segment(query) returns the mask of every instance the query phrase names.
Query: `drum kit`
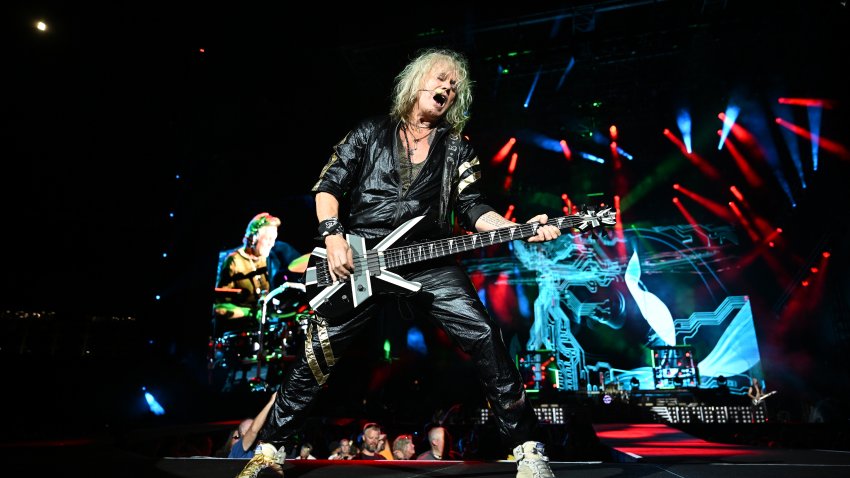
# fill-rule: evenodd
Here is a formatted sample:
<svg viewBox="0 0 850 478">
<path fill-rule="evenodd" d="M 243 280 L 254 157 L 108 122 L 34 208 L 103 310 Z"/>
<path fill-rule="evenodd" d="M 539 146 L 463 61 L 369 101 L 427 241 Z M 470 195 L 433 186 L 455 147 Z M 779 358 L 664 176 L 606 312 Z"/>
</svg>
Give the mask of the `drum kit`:
<svg viewBox="0 0 850 478">
<path fill-rule="evenodd" d="M 287 282 L 265 294 L 260 301 L 257 320 L 243 328 L 223 332 L 211 342 L 212 349 L 211 368 L 226 372 L 222 390 L 232 389 L 236 383 L 236 373 L 242 371 L 241 381 L 246 383 L 252 391 L 265 391 L 280 381 L 286 363 L 293 360 L 297 352 L 303 344 L 309 319 L 314 313 L 307 303 L 304 284 L 297 282 Z M 309 254 L 296 258 L 288 267 L 291 272 L 302 274 L 306 270 Z"/>
</svg>

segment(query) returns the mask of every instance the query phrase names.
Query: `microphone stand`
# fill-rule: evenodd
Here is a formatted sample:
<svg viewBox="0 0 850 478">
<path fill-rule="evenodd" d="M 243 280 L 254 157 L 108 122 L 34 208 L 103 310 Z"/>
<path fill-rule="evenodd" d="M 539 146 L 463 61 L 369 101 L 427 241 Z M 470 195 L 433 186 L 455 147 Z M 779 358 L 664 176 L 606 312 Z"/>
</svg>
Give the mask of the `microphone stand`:
<svg viewBox="0 0 850 478">
<path fill-rule="evenodd" d="M 264 331 L 267 315 L 267 305 L 275 296 L 291 288 L 298 290 L 302 292 L 306 292 L 306 285 L 294 282 L 286 282 L 268 293 L 261 300 L 262 305 L 261 310 L 261 317 L 259 326 L 257 364 L 257 380 L 263 382 L 268 382 L 261 379 L 261 370 L 263 362 L 264 352 Z"/>
</svg>

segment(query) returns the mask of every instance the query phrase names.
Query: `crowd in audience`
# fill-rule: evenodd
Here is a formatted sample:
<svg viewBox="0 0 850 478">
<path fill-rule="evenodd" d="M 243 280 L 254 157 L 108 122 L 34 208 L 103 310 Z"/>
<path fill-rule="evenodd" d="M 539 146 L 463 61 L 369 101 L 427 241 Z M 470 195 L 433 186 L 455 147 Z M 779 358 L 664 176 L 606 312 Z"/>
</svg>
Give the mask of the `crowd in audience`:
<svg viewBox="0 0 850 478">
<path fill-rule="evenodd" d="M 453 443 L 453 439 L 446 427 L 438 425 L 426 427 L 423 433 L 411 432 L 388 435 L 380 424 L 373 422 L 367 422 L 360 427 L 358 432 L 332 439 L 323 447 L 314 447 L 305 437 L 300 444 L 287 452 L 287 459 L 369 460 L 461 460 L 463 456 Z M 234 457 L 231 449 L 236 444 L 242 445 L 240 438 L 246 435 L 246 431 L 251 425 L 251 419 L 240 422 L 238 427 L 230 431 L 221 447 L 210 455 L 218 457 Z M 176 450 L 178 456 L 183 454 Z"/>
</svg>

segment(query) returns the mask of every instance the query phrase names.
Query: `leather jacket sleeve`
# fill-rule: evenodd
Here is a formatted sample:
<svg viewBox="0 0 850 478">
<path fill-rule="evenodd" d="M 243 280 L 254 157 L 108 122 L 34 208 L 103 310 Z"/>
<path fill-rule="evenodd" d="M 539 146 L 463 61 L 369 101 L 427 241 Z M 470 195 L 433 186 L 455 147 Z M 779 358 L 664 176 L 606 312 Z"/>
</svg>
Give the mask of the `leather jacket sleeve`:
<svg viewBox="0 0 850 478">
<path fill-rule="evenodd" d="M 313 192 L 328 192 L 340 200 L 352 189 L 352 183 L 355 179 L 364 157 L 370 129 L 365 124 L 360 124 L 350 132 L 334 147 L 330 158 L 321 172 L 319 179 L 312 189 Z"/>
<path fill-rule="evenodd" d="M 456 197 L 454 209 L 462 227 L 469 231 L 475 231 L 475 224 L 480 216 L 490 211 L 495 211 L 492 207 L 484 203 L 484 197 L 480 190 L 482 167 L 476 153 L 469 143 L 461 141 L 461 153 L 458 166 L 454 193 Z"/>
</svg>

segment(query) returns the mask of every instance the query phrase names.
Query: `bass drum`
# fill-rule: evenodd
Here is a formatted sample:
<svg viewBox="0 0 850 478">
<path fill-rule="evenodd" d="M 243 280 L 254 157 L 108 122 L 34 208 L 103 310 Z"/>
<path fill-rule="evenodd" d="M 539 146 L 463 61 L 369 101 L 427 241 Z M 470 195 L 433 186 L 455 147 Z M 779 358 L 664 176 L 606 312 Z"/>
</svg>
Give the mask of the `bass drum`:
<svg viewBox="0 0 850 478">
<path fill-rule="evenodd" d="M 238 330 L 224 332 L 215 342 L 215 358 L 221 367 L 232 367 L 245 365 L 251 363 L 256 363 L 259 348 L 258 331 Z"/>
</svg>

